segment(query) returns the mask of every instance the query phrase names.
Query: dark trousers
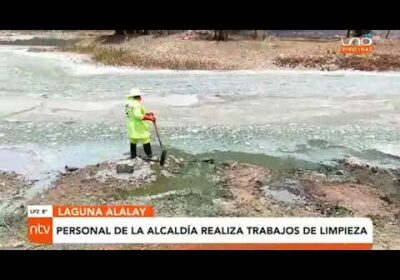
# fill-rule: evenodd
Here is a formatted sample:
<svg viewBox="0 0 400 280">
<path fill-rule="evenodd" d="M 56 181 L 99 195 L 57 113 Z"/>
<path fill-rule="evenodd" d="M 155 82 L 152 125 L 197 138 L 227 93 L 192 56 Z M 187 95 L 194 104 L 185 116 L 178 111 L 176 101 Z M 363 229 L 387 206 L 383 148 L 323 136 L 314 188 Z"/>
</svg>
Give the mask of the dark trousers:
<svg viewBox="0 0 400 280">
<path fill-rule="evenodd" d="M 152 153 L 151 144 L 149 143 L 145 144 L 143 144 L 143 146 L 145 153 L 148 157 L 152 157 Z M 131 157 L 132 159 L 136 158 L 137 154 L 136 144 L 134 144 L 130 143 L 130 149 Z"/>
</svg>

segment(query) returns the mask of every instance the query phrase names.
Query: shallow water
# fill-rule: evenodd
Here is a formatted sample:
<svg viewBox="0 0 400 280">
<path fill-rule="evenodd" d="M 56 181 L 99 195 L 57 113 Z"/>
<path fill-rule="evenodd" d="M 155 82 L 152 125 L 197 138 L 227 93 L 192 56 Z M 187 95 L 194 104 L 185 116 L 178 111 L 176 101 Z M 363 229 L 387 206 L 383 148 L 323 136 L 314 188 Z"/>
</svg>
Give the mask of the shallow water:
<svg viewBox="0 0 400 280">
<path fill-rule="evenodd" d="M 124 96 L 131 87 L 138 87 L 148 95 L 143 98 L 145 106 L 155 112 L 158 117 L 163 141 L 168 146 L 177 148 L 189 153 L 242 152 L 254 154 L 255 159 L 261 154 L 277 158 L 290 158 L 311 163 L 332 164 L 335 159 L 350 155 L 361 159 L 372 165 L 400 168 L 400 73 L 367 73 L 346 71 L 332 72 L 304 71 L 236 71 L 232 72 L 200 71 L 142 71 L 131 68 L 102 67 L 82 62 L 82 57 L 56 53 L 29 53 L 26 46 L 0 46 L 0 169 L 12 170 L 38 178 L 51 171 L 63 169 L 65 165 L 80 166 L 119 157 L 128 150 L 125 132 L 123 108 Z"/>
</svg>

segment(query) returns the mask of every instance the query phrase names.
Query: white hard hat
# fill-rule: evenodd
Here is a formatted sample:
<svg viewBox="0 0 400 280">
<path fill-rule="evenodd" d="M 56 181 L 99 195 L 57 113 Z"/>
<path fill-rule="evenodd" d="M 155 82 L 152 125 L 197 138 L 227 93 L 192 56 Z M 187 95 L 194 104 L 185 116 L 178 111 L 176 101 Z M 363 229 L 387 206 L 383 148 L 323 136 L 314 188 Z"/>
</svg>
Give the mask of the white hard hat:
<svg viewBox="0 0 400 280">
<path fill-rule="evenodd" d="M 130 88 L 129 95 L 128 93 L 127 97 L 142 96 L 146 94 L 142 92 L 137 88 L 132 88 L 131 90 Z"/>
</svg>

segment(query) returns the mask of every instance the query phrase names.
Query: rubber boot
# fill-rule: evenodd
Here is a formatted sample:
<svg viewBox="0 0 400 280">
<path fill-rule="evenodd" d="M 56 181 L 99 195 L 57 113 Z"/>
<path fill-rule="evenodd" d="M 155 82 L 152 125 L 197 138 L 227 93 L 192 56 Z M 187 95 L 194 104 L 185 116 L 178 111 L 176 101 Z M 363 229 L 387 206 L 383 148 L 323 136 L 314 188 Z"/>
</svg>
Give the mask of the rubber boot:
<svg viewBox="0 0 400 280">
<path fill-rule="evenodd" d="M 135 159 L 137 155 L 136 146 L 136 144 L 130 143 L 130 149 L 131 159 Z"/>
<path fill-rule="evenodd" d="M 146 155 L 149 159 L 152 158 L 152 153 L 151 144 L 149 143 L 145 143 L 147 144 L 143 144 L 143 147 Z"/>
</svg>

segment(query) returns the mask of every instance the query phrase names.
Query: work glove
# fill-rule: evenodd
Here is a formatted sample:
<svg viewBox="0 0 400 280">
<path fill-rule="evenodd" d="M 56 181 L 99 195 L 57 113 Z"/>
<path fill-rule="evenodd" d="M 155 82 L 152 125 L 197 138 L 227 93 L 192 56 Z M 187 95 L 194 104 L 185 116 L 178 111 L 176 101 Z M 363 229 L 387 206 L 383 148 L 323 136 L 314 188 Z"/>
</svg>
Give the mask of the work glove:
<svg viewBox="0 0 400 280">
<path fill-rule="evenodd" d="M 150 117 L 154 117 L 155 120 L 155 116 L 153 112 L 149 112 L 145 114 L 152 116 Z"/>
<path fill-rule="evenodd" d="M 155 122 L 156 120 L 155 116 L 152 114 L 147 113 L 143 116 L 143 120 L 145 120 Z"/>
</svg>

